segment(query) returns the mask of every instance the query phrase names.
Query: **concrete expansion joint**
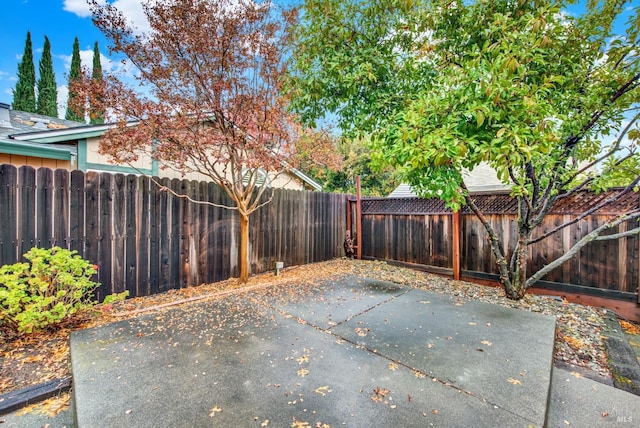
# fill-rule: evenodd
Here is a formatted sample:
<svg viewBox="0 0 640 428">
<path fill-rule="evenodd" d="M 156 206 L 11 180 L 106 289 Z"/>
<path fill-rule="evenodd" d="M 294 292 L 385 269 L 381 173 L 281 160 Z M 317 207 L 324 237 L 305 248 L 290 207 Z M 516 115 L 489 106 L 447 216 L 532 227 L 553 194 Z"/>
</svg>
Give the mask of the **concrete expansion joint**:
<svg viewBox="0 0 640 428">
<path fill-rule="evenodd" d="M 357 313 L 349 317 L 343 321 L 327 328 L 322 327 L 311 323 L 282 309 L 278 308 L 263 301 L 249 297 L 250 300 L 263 306 L 279 313 L 287 319 L 294 320 L 299 324 L 305 325 L 309 326 L 318 331 L 335 337 L 337 341 L 351 344 L 357 349 L 363 350 L 376 357 L 381 358 L 389 362 L 405 368 L 411 371 L 417 378 L 428 378 L 435 382 L 487 404 L 495 408 L 509 413 L 515 416 L 522 416 L 515 413 L 504 407 L 485 398 L 478 396 L 471 391 L 463 389 L 448 381 L 437 377 L 432 374 L 411 366 L 401 361 L 396 360 L 362 344 L 340 335 L 333 332 L 332 329 L 349 322 L 357 317 L 367 313 L 408 293 L 412 290 L 408 289 Z M 529 421 L 533 426 L 535 426 L 535 421 Z"/>
<path fill-rule="evenodd" d="M 349 322 L 355 318 L 371 311 L 398 298 L 399 297 L 409 293 L 411 291 L 408 289 L 391 297 L 372 306 L 360 312 L 349 317 L 342 321 L 331 326 L 330 329 Z"/>
</svg>

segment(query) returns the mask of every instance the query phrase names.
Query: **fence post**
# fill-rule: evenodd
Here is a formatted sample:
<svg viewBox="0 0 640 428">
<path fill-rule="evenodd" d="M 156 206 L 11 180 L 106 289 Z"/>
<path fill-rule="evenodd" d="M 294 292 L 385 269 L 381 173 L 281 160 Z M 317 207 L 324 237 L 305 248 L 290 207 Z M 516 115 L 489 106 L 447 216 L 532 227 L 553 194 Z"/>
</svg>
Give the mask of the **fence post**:
<svg viewBox="0 0 640 428">
<path fill-rule="evenodd" d="M 452 229 L 453 227 L 453 274 L 454 280 L 460 280 L 460 267 L 461 263 L 460 258 L 460 214 L 459 210 L 455 210 L 452 215 L 453 219 Z"/>
<path fill-rule="evenodd" d="M 352 212 L 352 201 L 350 196 L 347 196 L 346 201 L 347 202 L 346 223 L 347 226 L 346 229 L 351 235 L 353 238 L 353 230 L 352 215 L 351 210 Z"/>
<path fill-rule="evenodd" d="M 361 230 L 362 232 L 361 223 L 361 187 L 360 178 L 359 174 L 356 178 L 356 193 L 357 197 L 356 208 L 356 230 L 357 238 L 356 255 L 357 259 L 362 259 L 362 237 Z"/>
</svg>

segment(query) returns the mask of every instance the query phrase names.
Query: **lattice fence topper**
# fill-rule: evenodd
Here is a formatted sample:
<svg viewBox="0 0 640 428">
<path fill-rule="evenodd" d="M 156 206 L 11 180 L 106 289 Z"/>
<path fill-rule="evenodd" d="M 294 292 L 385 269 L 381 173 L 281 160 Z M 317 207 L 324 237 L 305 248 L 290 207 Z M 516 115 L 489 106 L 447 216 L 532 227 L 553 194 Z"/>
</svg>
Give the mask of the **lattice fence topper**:
<svg viewBox="0 0 640 428">
<path fill-rule="evenodd" d="M 449 214 L 453 212 L 445 206 L 445 202 L 438 199 L 425 199 L 414 197 L 408 198 L 367 198 L 361 200 L 362 214 L 376 215 L 443 214 Z M 565 198 L 558 199 L 548 214 L 580 214 L 616 195 L 620 190 L 612 190 L 598 194 L 588 191 L 578 192 Z M 473 195 L 477 207 L 485 214 L 517 214 L 518 204 L 517 199 L 506 194 L 498 194 L 496 195 Z M 602 215 L 615 215 L 640 208 L 640 194 L 636 192 L 630 192 L 614 202 L 608 204 L 594 213 Z M 472 214 L 471 209 L 465 205 L 461 210 L 461 214 Z"/>
<path fill-rule="evenodd" d="M 569 197 L 561 199 L 555 203 L 551 211 L 553 214 L 571 214 L 582 213 L 616 195 L 619 191 L 613 190 L 597 194 L 586 191 L 577 193 Z M 616 215 L 634 210 L 640 209 L 640 193 L 636 192 L 630 192 L 614 202 L 608 204 L 595 213 L 605 215 Z"/>
<path fill-rule="evenodd" d="M 362 199 L 361 204 L 363 214 L 445 214 L 453 212 L 445 206 L 445 202 L 438 199 L 404 198 L 373 198 L 371 199 Z"/>
</svg>

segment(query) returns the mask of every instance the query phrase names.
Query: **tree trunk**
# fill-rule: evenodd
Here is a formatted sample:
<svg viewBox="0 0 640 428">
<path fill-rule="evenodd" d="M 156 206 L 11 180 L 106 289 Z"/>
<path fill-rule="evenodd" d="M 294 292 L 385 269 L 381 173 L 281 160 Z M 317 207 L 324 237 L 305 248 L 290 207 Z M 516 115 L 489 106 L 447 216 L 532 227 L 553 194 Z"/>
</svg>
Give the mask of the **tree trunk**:
<svg viewBox="0 0 640 428">
<path fill-rule="evenodd" d="M 527 288 L 527 267 L 528 249 L 526 244 L 528 236 L 524 234 L 520 234 L 517 246 L 515 250 L 515 262 L 512 267 L 513 271 L 509 272 L 510 281 L 503 283 L 505 290 L 506 297 L 513 300 L 519 300 L 526 294 Z"/>
<path fill-rule="evenodd" d="M 529 234 L 520 230 L 518 241 L 518 245 L 516 246 L 514 256 L 515 260 L 512 259 L 511 265 L 509 269 L 509 282 L 503 282 L 505 295 L 510 299 L 515 300 L 519 300 L 523 298 L 527 291 L 528 286 L 527 281 L 527 259 L 529 256 L 529 249 L 527 245 Z"/>
<path fill-rule="evenodd" d="M 240 218 L 240 240 L 239 257 L 238 261 L 239 263 L 239 281 L 243 283 L 247 282 L 249 277 L 249 268 L 250 264 L 249 251 L 249 217 L 240 212 L 239 214 Z"/>
</svg>

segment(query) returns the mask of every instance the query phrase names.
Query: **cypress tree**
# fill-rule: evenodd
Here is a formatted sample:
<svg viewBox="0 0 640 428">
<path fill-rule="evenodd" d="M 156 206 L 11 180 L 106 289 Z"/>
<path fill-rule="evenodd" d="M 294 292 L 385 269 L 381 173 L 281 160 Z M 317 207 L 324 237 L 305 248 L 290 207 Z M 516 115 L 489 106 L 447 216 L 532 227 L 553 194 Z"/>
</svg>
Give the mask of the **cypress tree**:
<svg viewBox="0 0 640 428">
<path fill-rule="evenodd" d="M 37 82 L 38 95 L 37 100 L 37 113 L 48 116 L 54 117 L 58 117 L 57 108 L 57 88 L 53 66 L 50 42 L 46 35 L 42 55 L 39 65 L 39 78 Z"/>
<path fill-rule="evenodd" d="M 92 80 L 95 86 L 102 84 L 103 77 L 102 74 L 102 69 L 100 57 L 100 53 L 97 40 L 94 45 L 93 60 Z M 100 124 L 104 123 L 104 110 L 102 106 L 98 105 L 94 102 L 95 103 L 91 103 L 90 110 L 90 124 Z"/>
<path fill-rule="evenodd" d="M 74 121 L 83 122 L 84 120 L 84 105 L 79 98 L 78 90 L 73 86 L 80 82 L 81 76 L 81 63 L 79 45 L 79 41 L 77 36 L 74 41 L 70 70 L 68 80 L 68 99 L 65 119 Z"/>
<path fill-rule="evenodd" d="M 30 32 L 27 33 L 24 52 L 21 60 L 18 65 L 18 76 L 15 89 L 13 91 L 13 98 L 12 109 L 22 111 L 36 113 L 35 82 L 36 84 L 35 69 L 33 59 L 33 52 Z"/>
</svg>

